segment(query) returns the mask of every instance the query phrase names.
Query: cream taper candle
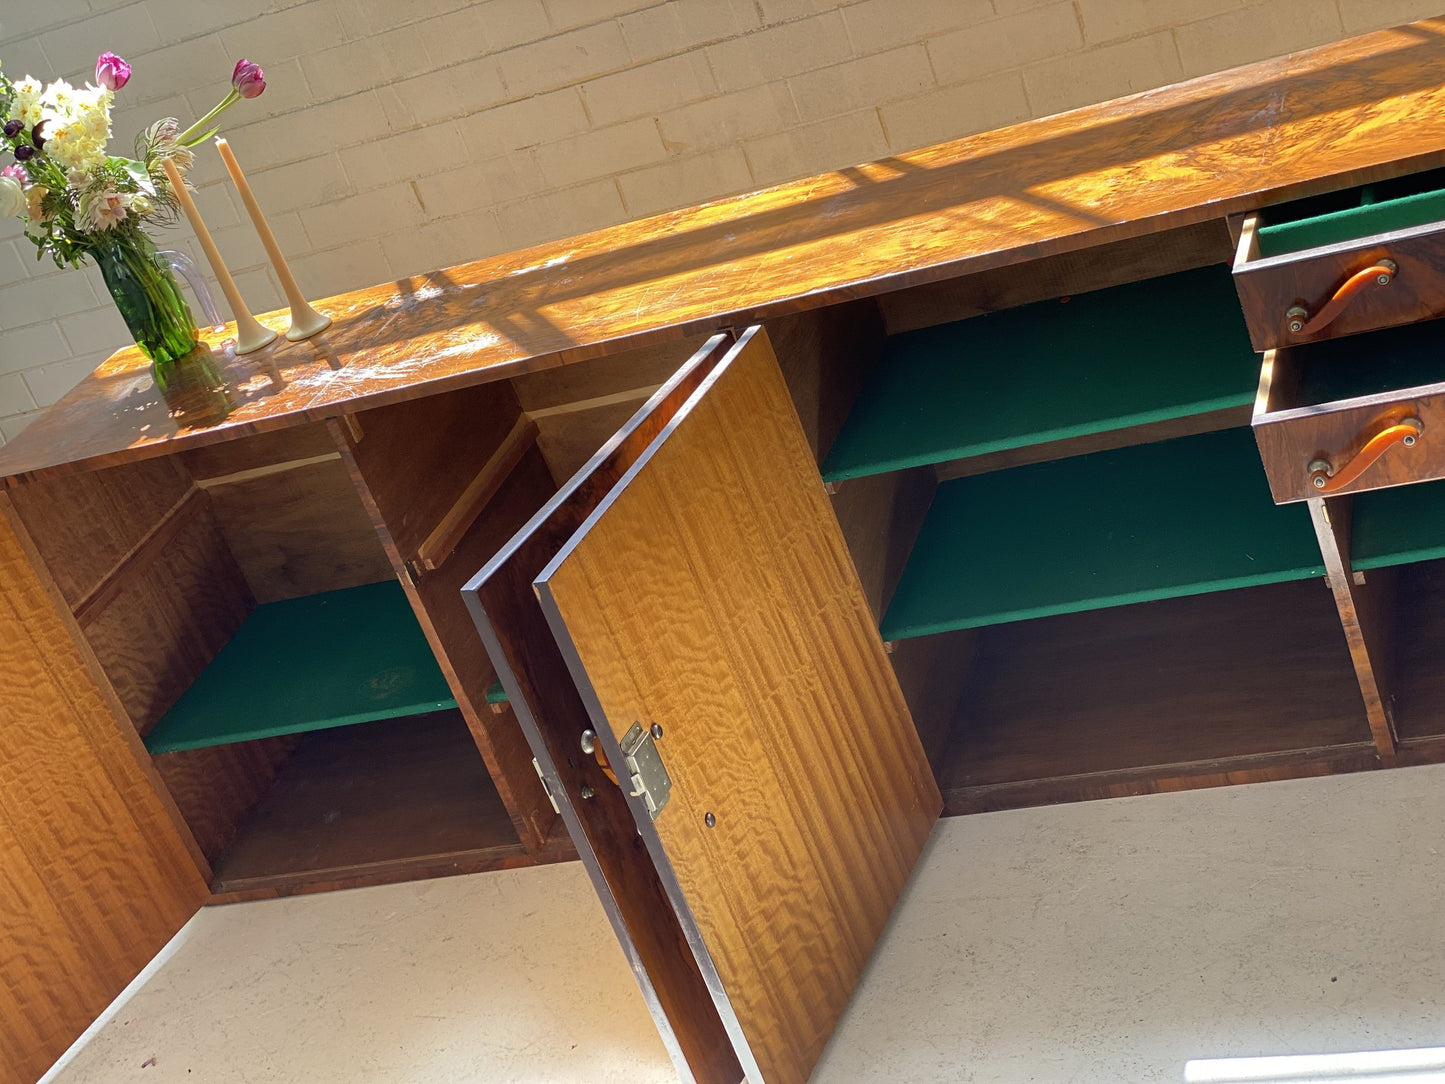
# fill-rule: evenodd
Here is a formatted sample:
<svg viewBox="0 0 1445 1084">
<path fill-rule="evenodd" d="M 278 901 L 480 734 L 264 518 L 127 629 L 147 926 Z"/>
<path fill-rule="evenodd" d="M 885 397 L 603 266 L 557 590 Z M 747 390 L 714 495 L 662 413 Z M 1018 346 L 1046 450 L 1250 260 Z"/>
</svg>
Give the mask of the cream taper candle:
<svg viewBox="0 0 1445 1084">
<path fill-rule="evenodd" d="M 285 335 L 288 340 L 299 341 L 316 334 L 331 324 L 331 318 L 314 311 L 300 290 L 245 177 L 226 139 L 217 137 L 215 144 L 238 191 L 279 279 L 290 306 L 291 325 Z"/>
<path fill-rule="evenodd" d="M 260 324 L 249 311 L 190 195 L 174 163 L 169 159 L 163 159 L 163 166 L 183 211 L 193 227 L 200 245 L 235 316 L 238 331 L 236 351 L 237 355 L 253 352 L 271 343 L 276 337 L 276 332 Z"/>
</svg>

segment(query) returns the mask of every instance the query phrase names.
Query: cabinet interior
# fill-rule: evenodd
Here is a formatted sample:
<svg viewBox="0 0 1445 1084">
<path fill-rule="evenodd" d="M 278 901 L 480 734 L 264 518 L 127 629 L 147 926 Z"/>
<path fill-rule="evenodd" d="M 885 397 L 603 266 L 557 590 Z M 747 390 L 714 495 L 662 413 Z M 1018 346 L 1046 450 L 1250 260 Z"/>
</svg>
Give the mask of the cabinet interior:
<svg viewBox="0 0 1445 1084">
<path fill-rule="evenodd" d="M 1380 762 L 1315 529 L 1305 505 L 1273 505 L 1248 425 L 1260 371 L 1227 273 L 1233 244 L 1223 222 L 1213 221 L 766 321 L 767 330 L 950 813 L 1371 767 Z M 33 481 L 13 491 L 17 512 L 141 744 L 257 616 L 392 584 L 384 621 L 424 646 L 431 698 L 368 711 L 325 704 L 300 723 L 273 707 L 223 740 L 154 751 L 155 774 L 193 840 L 218 898 L 237 898 L 569 857 L 573 850 L 460 594 L 464 585 L 703 343 L 687 337 L 586 361 L 559 356 L 527 374 L 128 464 Z M 1429 483 L 1359 495 L 1351 506 L 1353 567 L 1393 601 L 1374 635 L 1394 645 L 1388 675 L 1402 758 L 1445 756 L 1445 694 L 1431 665 L 1445 576 L 1445 503 Z M 282 638 L 239 668 L 238 703 L 249 685 L 298 706 L 318 693 L 333 637 Z"/>
<path fill-rule="evenodd" d="M 880 297 L 872 338 L 857 340 L 846 366 L 860 391 L 819 452 L 819 464 L 951 814 L 1369 768 L 1395 753 L 1376 746 L 1358 672 L 1307 505 L 1274 505 L 1248 422 L 1260 371 L 1229 276 L 1230 238 L 1218 222 L 1116 244 L 1084 261 L 1067 255 Z M 1351 506 L 1353 575 L 1406 585 L 1366 636 L 1397 644 L 1390 681 L 1402 760 L 1421 759 L 1443 751 L 1430 739 L 1445 726 L 1445 696 L 1427 659 L 1439 651 L 1429 600 L 1445 586 L 1445 514 L 1438 482 L 1359 494 Z M 1355 359 L 1347 380 L 1413 384 L 1439 381 L 1442 367 L 1410 345 L 1439 329 L 1420 325 L 1379 333 L 1382 355 L 1405 360 L 1361 377 L 1361 336 L 1302 348 Z M 786 338 L 774 335 L 786 371 Z M 859 302 L 841 320 L 860 321 Z"/>
</svg>

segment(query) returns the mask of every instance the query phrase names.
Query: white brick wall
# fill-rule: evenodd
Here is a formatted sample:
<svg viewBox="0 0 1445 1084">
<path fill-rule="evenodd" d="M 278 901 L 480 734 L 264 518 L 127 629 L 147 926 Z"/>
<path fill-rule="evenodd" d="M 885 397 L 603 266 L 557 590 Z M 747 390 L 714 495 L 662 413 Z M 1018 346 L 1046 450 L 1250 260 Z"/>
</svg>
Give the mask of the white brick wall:
<svg viewBox="0 0 1445 1084">
<path fill-rule="evenodd" d="M 13 76 L 86 78 L 97 52 L 112 48 L 135 65 L 115 120 L 120 147 L 156 116 L 195 117 L 221 97 L 234 59 L 246 55 L 265 66 L 270 84 L 263 98 L 236 106 L 226 130 L 306 288 L 318 297 L 1047 114 L 1364 31 L 1441 13 L 1445 0 L 4 0 L 0 5 L 0 65 Z M 12 436 L 124 339 L 95 270 L 61 272 L 40 263 L 14 221 L 0 222 L 0 441 Z M 280 306 L 280 295 L 213 152 L 206 152 L 195 171 L 199 203 L 256 311 Z M 187 229 L 160 237 L 163 245 L 192 248 Z"/>
</svg>

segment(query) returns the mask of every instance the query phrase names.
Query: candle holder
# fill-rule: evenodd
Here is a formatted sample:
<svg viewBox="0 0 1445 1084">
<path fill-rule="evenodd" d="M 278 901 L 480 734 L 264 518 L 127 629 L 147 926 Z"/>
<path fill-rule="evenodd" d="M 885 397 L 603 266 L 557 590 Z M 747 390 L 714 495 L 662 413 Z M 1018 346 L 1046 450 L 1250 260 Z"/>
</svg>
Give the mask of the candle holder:
<svg viewBox="0 0 1445 1084">
<path fill-rule="evenodd" d="M 285 334 L 286 339 L 294 342 L 309 338 L 330 326 L 332 319 L 316 311 L 309 303 L 301 291 L 284 258 L 266 219 L 227 141 L 218 137 L 215 142 L 219 152 L 275 270 L 290 307 L 291 324 Z"/>
<path fill-rule="evenodd" d="M 199 243 L 233 312 L 237 326 L 236 355 L 242 355 L 254 352 L 270 344 L 278 336 L 275 331 L 260 324 L 248 309 L 173 161 L 168 158 L 162 160 L 163 167 L 185 215 L 195 231 Z"/>
</svg>

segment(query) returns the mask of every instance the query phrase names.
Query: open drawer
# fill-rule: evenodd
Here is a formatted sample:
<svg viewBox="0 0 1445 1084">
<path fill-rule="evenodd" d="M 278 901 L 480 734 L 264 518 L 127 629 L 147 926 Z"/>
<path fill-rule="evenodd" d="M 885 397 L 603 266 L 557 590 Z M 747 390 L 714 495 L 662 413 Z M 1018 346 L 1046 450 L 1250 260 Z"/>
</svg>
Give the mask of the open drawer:
<svg viewBox="0 0 1445 1084">
<path fill-rule="evenodd" d="M 1234 263 L 1235 281 L 1254 347 L 1260 351 L 1425 320 L 1445 314 L 1445 171 L 1433 171 L 1255 212 L 1245 218 Z"/>
<path fill-rule="evenodd" d="M 1253 418 L 1254 431 L 1276 503 L 1422 482 L 1445 476 L 1445 325 L 1423 323 L 1381 331 L 1366 337 L 1329 341 L 1272 350 L 1265 354 Z"/>
</svg>

